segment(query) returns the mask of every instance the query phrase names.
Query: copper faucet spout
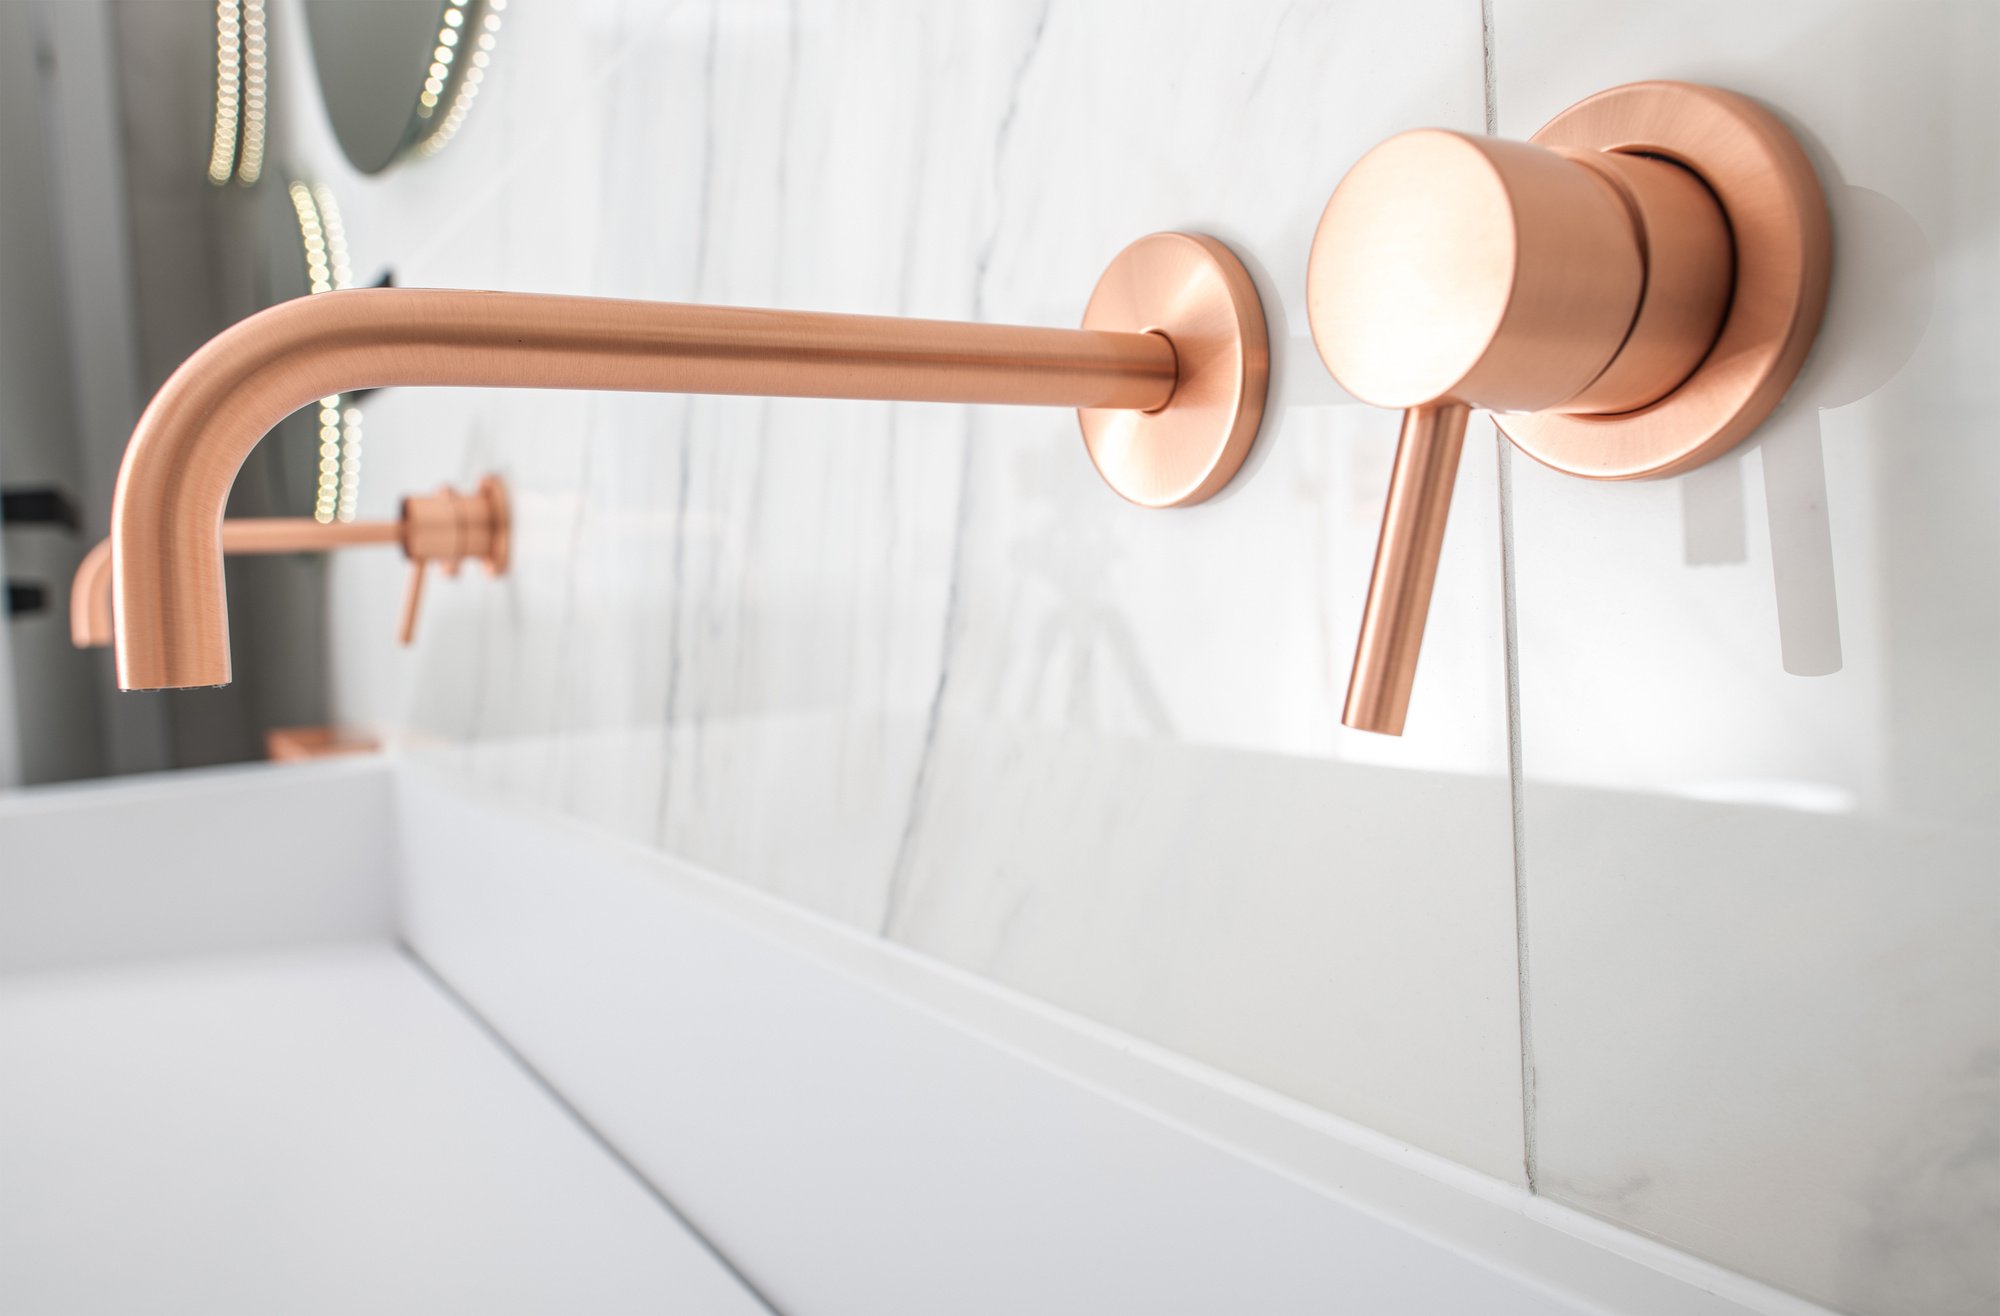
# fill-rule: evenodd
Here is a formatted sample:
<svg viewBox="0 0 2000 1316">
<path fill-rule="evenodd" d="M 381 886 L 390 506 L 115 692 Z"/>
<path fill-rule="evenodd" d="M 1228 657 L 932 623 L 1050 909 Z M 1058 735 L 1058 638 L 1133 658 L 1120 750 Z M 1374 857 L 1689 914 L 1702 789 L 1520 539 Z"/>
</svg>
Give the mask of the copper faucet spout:
<svg viewBox="0 0 2000 1316">
<path fill-rule="evenodd" d="M 113 637 L 112 576 L 111 541 L 107 538 L 95 545 L 80 561 L 72 582 L 70 618 L 73 645 L 78 648 L 97 648 L 111 644 Z"/>
<path fill-rule="evenodd" d="M 170 377 L 141 417 L 125 455 L 113 504 L 114 607 L 119 685 L 128 690 L 224 684 L 231 676 L 220 535 L 227 492 L 248 452 L 284 415 L 323 396 L 364 387 L 425 385 L 580 389 L 1039 405 L 1149 412 L 1166 406 L 1178 383 L 1175 346 L 1159 333 L 1035 328 L 489 292 L 366 288 L 286 302 L 241 322 L 202 347 Z"/>
</svg>

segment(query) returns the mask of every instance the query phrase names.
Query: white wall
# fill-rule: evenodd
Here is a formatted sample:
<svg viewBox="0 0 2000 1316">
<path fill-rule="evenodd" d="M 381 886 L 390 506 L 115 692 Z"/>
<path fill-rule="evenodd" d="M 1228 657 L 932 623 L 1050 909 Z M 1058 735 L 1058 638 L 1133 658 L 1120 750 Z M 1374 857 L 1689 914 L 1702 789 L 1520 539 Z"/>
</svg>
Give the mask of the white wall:
<svg viewBox="0 0 2000 1316">
<path fill-rule="evenodd" d="M 1296 3 L 687 3 L 510 8 L 494 72 L 461 140 L 435 161 L 366 182 L 345 171 L 301 94 L 304 60 L 279 8 L 290 166 L 338 185 L 362 266 L 394 265 L 397 281 L 1070 325 L 1109 256 L 1148 230 L 1195 228 L 1231 241 L 1257 272 L 1274 335 L 1274 397 L 1256 455 L 1228 497 L 1184 513 L 1138 512 L 1100 487 L 1065 414 L 930 406 L 400 390 L 370 401 L 366 511 L 387 514 L 401 493 L 498 469 L 514 484 L 518 565 L 506 581 L 437 581 L 414 653 L 390 643 L 400 564 L 356 553 L 334 568 L 337 704 L 447 764 L 1832 1305 L 1870 1314 L 1971 1311 L 2000 1302 L 2000 1085 L 1995 873 L 2000 871 L 1996 459 L 1982 394 L 1995 349 L 1998 14 L 1988 4 L 1799 0 L 1755 6 L 1540 0 Z M 1468 445 L 1409 735 L 1384 741 L 1336 724 L 1396 423 L 1340 396 L 1310 350 L 1300 297 L 1311 226 L 1343 169 L 1382 136 L 1424 123 L 1521 135 L 1588 91 L 1647 76 L 1712 81 L 1762 98 L 1799 129 L 1830 192 L 1838 238 L 1836 295 L 1822 346 L 1791 402 L 1743 455 L 1682 482 L 1599 488 L 1508 458 L 1482 422 Z M 1520 719 L 1508 723 L 1509 633 L 1516 647 Z M 1510 543 L 1517 606 L 1503 612 L 1502 541 Z"/>
</svg>

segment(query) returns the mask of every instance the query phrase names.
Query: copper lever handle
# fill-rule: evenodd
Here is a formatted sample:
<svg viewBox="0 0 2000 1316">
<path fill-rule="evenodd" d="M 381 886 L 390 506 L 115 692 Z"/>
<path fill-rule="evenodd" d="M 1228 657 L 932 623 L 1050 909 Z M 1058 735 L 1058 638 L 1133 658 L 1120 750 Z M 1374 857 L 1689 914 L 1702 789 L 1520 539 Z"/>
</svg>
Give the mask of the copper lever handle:
<svg viewBox="0 0 2000 1316">
<path fill-rule="evenodd" d="M 1398 736 L 1404 730 L 1469 407 L 1489 408 L 1510 438 L 1537 459 L 1571 473 L 1609 480 L 1676 473 L 1728 450 L 1770 412 L 1804 356 L 1824 302 L 1828 239 L 1820 190 L 1795 140 L 1768 112 L 1739 96 L 1687 84 L 1649 83 L 1608 91 L 1566 112 L 1526 144 L 1432 129 L 1403 133 L 1370 150 L 1341 181 L 1318 223 L 1308 268 L 1308 313 L 1317 349 L 1340 384 L 1363 401 L 1406 411 L 1342 721 L 1352 728 Z"/>
<path fill-rule="evenodd" d="M 427 562 L 419 558 L 411 563 L 399 617 L 397 636 L 400 646 L 409 647 L 414 643 L 417 622 L 425 581 Z"/>
<path fill-rule="evenodd" d="M 428 570 L 433 564 L 454 577 L 465 560 L 478 560 L 492 577 L 505 573 L 511 556 L 510 516 L 505 487 L 498 477 L 488 475 L 472 493 L 461 493 L 443 486 L 435 494 L 405 498 L 399 522 L 401 541 L 410 568 L 397 629 L 399 645 L 413 645 Z"/>
<path fill-rule="evenodd" d="M 1469 411 L 1463 404 L 1446 403 L 1409 409 L 1404 414 L 1371 581 L 1362 620 L 1343 722 L 1352 727 L 1400 735 L 1404 724 L 1436 573 Z"/>
</svg>

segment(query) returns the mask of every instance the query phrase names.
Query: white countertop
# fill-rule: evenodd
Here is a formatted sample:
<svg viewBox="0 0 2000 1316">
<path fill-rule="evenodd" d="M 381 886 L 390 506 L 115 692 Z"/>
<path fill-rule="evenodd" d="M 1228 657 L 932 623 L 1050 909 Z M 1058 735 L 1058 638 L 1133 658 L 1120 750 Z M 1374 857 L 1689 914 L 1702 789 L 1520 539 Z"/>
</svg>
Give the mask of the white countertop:
<svg viewBox="0 0 2000 1316">
<path fill-rule="evenodd" d="M 1481 1312 L 1483 1316 L 1806 1316 L 1821 1309 L 1384 1137 L 693 868 L 396 760 L 203 771 L 0 798 L 0 1316 L 69 1313 L 738 1313 L 933 1313 Z"/>
<path fill-rule="evenodd" d="M 295 948 L 0 976 L 0 1307 L 11 1312 L 393 1313 L 628 1312 L 756 1313 L 766 1310 L 664 1204 L 400 950 L 380 943 Z"/>
</svg>

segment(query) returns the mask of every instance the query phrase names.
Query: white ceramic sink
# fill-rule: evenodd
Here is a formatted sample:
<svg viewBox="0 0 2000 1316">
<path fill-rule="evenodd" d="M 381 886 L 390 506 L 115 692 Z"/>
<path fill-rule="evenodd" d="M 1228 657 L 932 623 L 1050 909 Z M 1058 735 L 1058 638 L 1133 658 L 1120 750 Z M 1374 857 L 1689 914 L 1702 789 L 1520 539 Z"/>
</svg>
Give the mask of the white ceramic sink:
<svg viewBox="0 0 2000 1316">
<path fill-rule="evenodd" d="M 1809 1305 L 682 865 L 492 802 L 421 769 L 371 761 L 193 774 L 22 794 L 0 803 L 0 1303 L 9 1312 L 934 1312 L 1805 1313 Z"/>
</svg>

